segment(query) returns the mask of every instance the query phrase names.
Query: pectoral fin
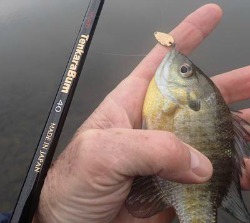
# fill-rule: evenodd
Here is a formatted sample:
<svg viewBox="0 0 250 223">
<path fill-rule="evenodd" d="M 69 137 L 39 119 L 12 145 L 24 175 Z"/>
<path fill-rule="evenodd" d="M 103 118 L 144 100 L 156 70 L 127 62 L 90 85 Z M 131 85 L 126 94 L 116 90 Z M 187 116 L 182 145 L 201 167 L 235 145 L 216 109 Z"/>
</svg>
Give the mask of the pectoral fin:
<svg viewBox="0 0 250 223">
<path fill-rule="evenodd" d="M 242 123 L 246 124 L 250 125 L 249 124 L 238 116 L 233 114 L 232 113 L 233 119 L 234 130 L 235 136 L 234 141 L 235 147 L 234 168 L 233 178 L 233 182 L 232 182 L 228 193 L 226 197 L 223 199 L 222 204 L 223 209 L 225 210 L 241 221 L 245 223 L 250 222 L 250 215 L 244 203 L 241 192 L 240 183 L 240 179 L 239 179 L 242 174 L 242 167 L 243 169 L 245 165 L 244 162 L 244 157 L 249 157 L 249 148 L 246 139 L 246 135 L 250 136 L 250 134 L 246 131 L 242 125 Z"/>
<path fill-rule="evenodd" d="M 169 115 L 175 112 L 178 107 L 179 106 L 175 103 L 169 100 L 164 100 L 163 107 L 162 109 L 164 113 L 167 113 Z"/>
<path fill-rule="evenodd" d="M 200 101 L 201 100 L 189 100 L 188 102 L 188 106 L 194 111 L 199 111 L 201 106 Z"/>
<path fill-rule="evenodd" d="M 187 100 L 189 108 L 190 108 L 194 111 L 199 111 L 201 107 L 201 102 L 200 100 L 194 92 L 187 92 Z"/>
<path fill-rule="evenodd" d="M 227 196 L 223 199 L 222 203 L 222 207 L 225 211 L 229 213 L 242 222 L 247 223 L 249 223 L 250 221 L 250 215 L 244 203 L 241 192 L 239 180 L 237 181 L 239 182 L 232 182 Z"/>
<path fill-rule="evenodd" d="M 164 202 L 164 194 L 154 181 L 155 177 L 151 176 L 146 176 L 142 177 L 138 177 L 133 183 L 131 190 L 125 203 L 126 206 L 129 212 L 134 216 L 140 218 L 147 218 L 152 216 L 160 212 L 164 209 L 168 207 L 168 204 Z"/>
</svg>

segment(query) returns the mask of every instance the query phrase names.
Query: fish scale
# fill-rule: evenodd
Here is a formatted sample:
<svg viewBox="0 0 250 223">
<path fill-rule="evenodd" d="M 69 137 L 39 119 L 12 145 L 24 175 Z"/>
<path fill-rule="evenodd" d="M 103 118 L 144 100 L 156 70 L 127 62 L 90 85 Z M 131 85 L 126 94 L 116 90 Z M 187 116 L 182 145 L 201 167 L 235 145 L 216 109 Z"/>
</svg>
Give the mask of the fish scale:
<svg viewBox="0 0 250 223">
<path fill-rule="evenodd" d="M 249 222 L 250 217 L 243 202 L 239 182 L 239 176 L 241 173 L 241 168 L 244 167 L 243 155 L 248 153 L 247 145 L 243 136 L 248 134 L 241 125 L 239 119 L 232 115 L 220 92 L 209 78 L 185 56 L 178 52 L 173 48 L 165 57 L 157 70 L 155 75 L 150 83 L 145 97 L 142 116 L 143 116 L 143 129 L 150 129 L 168 131 L 173 133 L 184 142 L 191 145 L 209 158 L 213 166 L 213 174 L 211 178 L 208 182 L 201 184 L 185 184 L 169 181 L 158 176 L 150 176 L 138 177 L 134 182 L 131 190 L 126 202 L 126 206 L 129 212 L 136 217 L 142 218 L 149 217 L 171 206 L 174 208 L 181 223 L 217 223 L 217 209 L 221 206 L 227 211 L 243 222 Z"/>
<path fill-rule="evenodd" d="M 180 109 L 176 111 L 173 128 L 173 132 L 181 139 L 195 148 L 199 148 L 199 151 L 206 155 L 211 161 L 214 167 L 214 173 L 209 183 L 200 185 L 186 185 L 168 182 L 165 188 L 171 195 L 172 193 L 173 200 L 169 201 L 174 207 L 181 222 L 186 223 L 193 223 L 197 222 L 202 223 L 210 223 L 213 218 L 215 223 L 217 210 L 216 208 L 227 191 L 228 191 L 232 176 L 232 161 L 233 141 L 231 140 L 225 144 L 224 137 L 221 137 L 221 132 L 220 126 L 232 126 L 231 120 L 227 118 L 223 118 L 218 121 L 214 118 L 218 113 L 217 109 L 210 109 L 205 105 L 201 104 L 201 108 L 202 112 L 196 112 Z M 233 130 L 231 127 L 231 135 L 222 134 L 227 138 L 233 138 Z M 225 149 L 230 153 L 221 153 Z M 209 134 L 210 132 L 214 133 L 218 132 L 219 134 Z M 216 168 L 216 166 L 223 166 L 223 168 Z M 229 110 L 226 116 L 230 116 Z M 190 214 L 192 217 L 187 218 Z M 203 201 L 201 204 L 201 197 Z M 192 128 L 189 127 L 193 124 Z"/>
</svg>

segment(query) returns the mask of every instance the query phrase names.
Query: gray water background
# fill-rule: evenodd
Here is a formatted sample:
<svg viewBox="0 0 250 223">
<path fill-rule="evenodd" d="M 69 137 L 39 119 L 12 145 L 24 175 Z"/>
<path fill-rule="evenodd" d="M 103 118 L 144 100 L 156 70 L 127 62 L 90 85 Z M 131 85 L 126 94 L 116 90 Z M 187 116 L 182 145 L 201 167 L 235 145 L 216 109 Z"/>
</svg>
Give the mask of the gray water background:
<svg viewBox="0 0 250 223">
<path fill-rule="evenodd" d="M 87 7 L 89 1 L 83 0 L 36 0 L 0 0 L 0 107 L 0 211 L 9 211 L 13 209 L 22 184 L 52 103 L 63 72 Z M 168 32 L 178 24 L 188 14 L 199 7 L 210 2 L 218 3 L 223 9 L 224 13 L 223 20 L 217 28 L 190 57 L 204 72 L 211 76 L 250 64 L 250 49 L 249 45 L 250 35 L 250 0 L 219 0 L 215 1 L 199 0 L 125 0 L 106 0 L 89 52 L 60 140 L 57 151 L 58 154 L 67 144 L 77 128 L 103 99 L 120 81 L 126 77 L 155 44 L 153 33 L 158 30 Z M 229 216 L 222 213 L 220 222 L 238 222 Z M 235 108 L 249 107 L 249 101 L 235 105 Z M 250 205 L 249 192 L 245 192 L 244 197 L 249 207 Z"/>
</svg>

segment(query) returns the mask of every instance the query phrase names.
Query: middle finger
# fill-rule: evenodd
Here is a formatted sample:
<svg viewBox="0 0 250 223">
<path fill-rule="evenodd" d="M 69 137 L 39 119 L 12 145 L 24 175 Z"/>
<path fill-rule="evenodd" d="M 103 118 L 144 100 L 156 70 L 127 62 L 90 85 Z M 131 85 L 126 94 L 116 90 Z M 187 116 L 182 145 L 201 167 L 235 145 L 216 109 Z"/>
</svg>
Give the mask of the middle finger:
<svg viewBox="0 0 250 223">
<path fill-rule="evenodd" d="M 212 79 L 219 89 L 223 96 L 226 102 L 229 104 L 250 98 L 250 66 L 248 66 L 228 72 L 212 77 Z"/>
</svg>

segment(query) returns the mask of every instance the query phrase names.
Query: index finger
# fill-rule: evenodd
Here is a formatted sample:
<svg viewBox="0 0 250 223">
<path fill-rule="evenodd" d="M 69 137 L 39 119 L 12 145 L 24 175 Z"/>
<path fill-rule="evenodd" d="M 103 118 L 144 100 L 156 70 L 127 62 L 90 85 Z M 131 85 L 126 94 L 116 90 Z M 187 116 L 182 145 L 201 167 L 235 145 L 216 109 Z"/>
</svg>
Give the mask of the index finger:
<svg viewBox="0 0 250 223">
<path fill-rule="evenodd" d="M 222 13 L 221 9 L 218 5 L 214 4 L 208 4 L 198 9 L 185 18 L 175 29 L 170 32 L 170 34 L 174 39 L 177 46 L 178 50 L 184 54 L 188 54 L 194 50 L 214 29 L 217 25 L 222 17 Z M 141 62 L 134 70 L 131 75 L 143 78 L 150 81 L 153 75 L 161 62 L 163 58 L 170 49 L 157 44 L 145 58 Z"/>
<path fill-rule="evenodd" d="M 212 79 L 216 84 L 223 96 L 226 102 L 229 104 L 243 100 L 248 99 L 249 99 L 250 91 L 250 87 L 249 89 L 250 83 L 250 74 L 249 76 L 250 70 L 250 66 L 246 66 L 235 70 L 218 75 L 214 76 Z"/>
<path fill-rule="evenodd" d="M 125 128 L 141 128 L 141 114 L 144 98 L 149 84 L 158 66 L 169 49 L 158 44 L 157 44 L 145 58 L 141 62 L 128 77 L 119 84 L 105 99 L 102 103 L 80 128 L 82 130 L 93 128 L 108 128 L 112 127 Z M 211 3 L 200 8 L 188 16 L 170 33 L 174 38 L 179 50 L 183 53 L 187 54 L 197 47 L 218 24 L 222 16 L 222 12 L 219 6 Z"/>
<path fill-rule="evenodd" d="M 134 123 L 138 121 L 138 115 L 140 115 L 144 97 L 149 84 L 157 68 L 161 62 L 163 58 L 169 50 L 169 48 L 164 47 L 158 44 L 157 44 L 145 58 L 141 62 L 127 78 L 109 95 L 108 99 L 113 101 L 120 106 L 126 109 L 133 126 L 138 126 Z M 197 47 L 212 31 L 216 27 L 220 20 L 222 16 L 222 12 L 219 6 L 213 4 L 209 4 L 200 8 L 185 18 L 170 34 L 174 37 L 178 50 L 185 54 L 189 53 Z"/>
</svg>

